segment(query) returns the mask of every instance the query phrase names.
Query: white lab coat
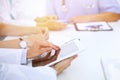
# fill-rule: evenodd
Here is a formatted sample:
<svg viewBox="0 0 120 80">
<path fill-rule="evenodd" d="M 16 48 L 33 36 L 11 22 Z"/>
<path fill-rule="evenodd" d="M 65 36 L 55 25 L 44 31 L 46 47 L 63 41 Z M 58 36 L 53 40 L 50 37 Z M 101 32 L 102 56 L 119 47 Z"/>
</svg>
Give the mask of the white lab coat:
<svg viewBox="0 0 120 80">
<path fill-rule="evenodd" d="M 20 65 L 21 61 L 20 63 L 21 59 L 22 49 L 7 49 L 1 48 L 0 51 L 0 80 L 56 80 L 56 71 L 50 67 L 43 67 L 45 66 L 41 67 L 37 67 L 35 68 L 28 66 Z"/>
</svg>

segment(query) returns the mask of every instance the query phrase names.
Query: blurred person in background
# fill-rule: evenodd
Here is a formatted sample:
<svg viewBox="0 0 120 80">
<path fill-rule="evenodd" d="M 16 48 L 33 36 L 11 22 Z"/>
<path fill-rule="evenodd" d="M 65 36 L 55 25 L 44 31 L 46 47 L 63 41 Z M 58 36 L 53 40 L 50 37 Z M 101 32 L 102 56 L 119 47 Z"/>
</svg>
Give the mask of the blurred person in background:
<svg viewBox="0 0 120 80">
<path fill-rule="evenodd" d="M 65 22 L 69 22 L 73 23 L 80 22 L 89 22 L 104 21 L 108 22 L 115 21 L 116 21 L 120 19 L 120 5 L 117 0 L 54 0 L 50 1 L 48 0 L 48 6 L 52 6 L 47 8 L 49 8 L 48 13 L 51 15 L 57 15 L 59 19 L 64 21 Z"/>
</svg>

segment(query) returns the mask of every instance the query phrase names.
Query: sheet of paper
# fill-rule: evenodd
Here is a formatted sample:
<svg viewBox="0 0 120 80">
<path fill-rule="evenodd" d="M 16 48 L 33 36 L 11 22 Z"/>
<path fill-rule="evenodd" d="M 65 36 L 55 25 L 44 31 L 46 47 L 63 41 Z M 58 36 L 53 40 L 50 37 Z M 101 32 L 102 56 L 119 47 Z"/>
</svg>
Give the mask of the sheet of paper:
<svg viewBox="0 0 120 80">
<path fill-rule="evenodd" d="M 79 30 L 99 30 L 97 31 L 104 30 L 111 30 L 112 28 L 105 22 L 90 22 L 86 23 L 76 23 L 76 28 Z"/>
</svg>

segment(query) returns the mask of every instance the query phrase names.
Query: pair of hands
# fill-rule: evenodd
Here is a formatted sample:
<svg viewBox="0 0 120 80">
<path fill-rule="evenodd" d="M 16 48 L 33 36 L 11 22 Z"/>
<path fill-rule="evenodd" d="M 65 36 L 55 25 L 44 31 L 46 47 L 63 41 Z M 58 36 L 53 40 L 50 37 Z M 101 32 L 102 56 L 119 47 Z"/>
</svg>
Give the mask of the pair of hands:
<svg viewBox="0 0 120 80">
<path fill-rule="evenodd" d="M 28 60 L 29 59 L 32 58 L 36 59 L 31 62 L 33 62 L 33 66 L 38 66 L 47 64 L 57 59 L 57 58 L 59 54 L 60 50 L 59 46 L 55 45 L 52 43 L 47 41 L 48 35 L 48 34 L 47 30 L 43 29 L 42 32 L 44 34 L 38 34 L 32 35 L 26 38 L 25 40 L 27 41 L 29 48 L 27 55 Z M 71 57 L 61 61 L 51 66 L 52 68 L 56 70 L 57 74 L 59 74 L 63 71 L 69 66 L 70 66 L 71 62 L 78 56 L 76 55 L 75 55 Z M 45 52 L 49 53 L 44 57 L 43 58 L 37 57 L 43 54 Z M 51 56 L 51 50 L 55 50 L 55 54 Z"/>
<path fill-rule="evenodd" d="M 41 34 L 33 34 L 35 35 L 31 35 L 24 39 L 26 41 L 29 48 L 27 52 L 27 59 L 35 58 L 34 59 L 36 60 L 33 60 L 33 63 L 35 63 L 35 65 L 40 65 L 40 64 L 44 65 L 49 63 L 55 60 L 56 60 L 56 59 L 58 55 L 60 50 L 59 46 L 55 45 L 52 43 L 48 41 L 44 38 L 43 39 L 43 35 Z M 47 52 L 48 54 L 44 57 L 42 58 L 38 57 L 44 53 Z M 55 54 L 51 56 L 51 51 L 54 50 L 55 50 Z"/>
<path fill-rule="evenodd" d="M 64 29 L 66 26 L 66 24 L 59 21 L 57 16 L 55 15 L 51 15 L 49 16 L 37 17 L 35 20 L 37 27 L 45 28 L 43 27 L 45 27 L 49 29 L 50 30 L 56 31 Z"/>
<path fill-rule="evenodd" d="M 24 39 L 26 41 L 29 48 L 28 50 L 27 57 L 28 59 L 33 58 L 34 58 L 41 55 L 41 54 L 45 52 L 50 52 L 53 48 L 53 50 L 58 51 L 60 49 L 59 46 L 55 45 L 52 43 L 46 40 L 41 37 L 43 35 L 39 34 L 35 34 L 35 35 L 28 36 L 28 37 Z"/>
</svg>

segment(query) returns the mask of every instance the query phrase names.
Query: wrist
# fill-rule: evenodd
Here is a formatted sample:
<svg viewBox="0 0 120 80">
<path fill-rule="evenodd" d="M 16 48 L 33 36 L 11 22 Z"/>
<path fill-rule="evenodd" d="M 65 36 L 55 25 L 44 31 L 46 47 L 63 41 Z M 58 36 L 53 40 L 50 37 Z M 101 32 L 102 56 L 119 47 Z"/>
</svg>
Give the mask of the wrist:
<svg viewBox="0 0 120 80">
<path fill-rule="evenodd" d="M 29 59 L 33 58 L 30 56 L 33 56 L 29 54 L 31 53 L 30 49 L 28 49 L 27 52 L 26 58 Z"/>
<path fill-rule="evenodd" d="M 27 48 L 30 48 L 32 45 L 33 44 L 31 40 L 27 37 L 26 37 L 24 38 L 23 38 L 27 45 Z"/>
</svg>

